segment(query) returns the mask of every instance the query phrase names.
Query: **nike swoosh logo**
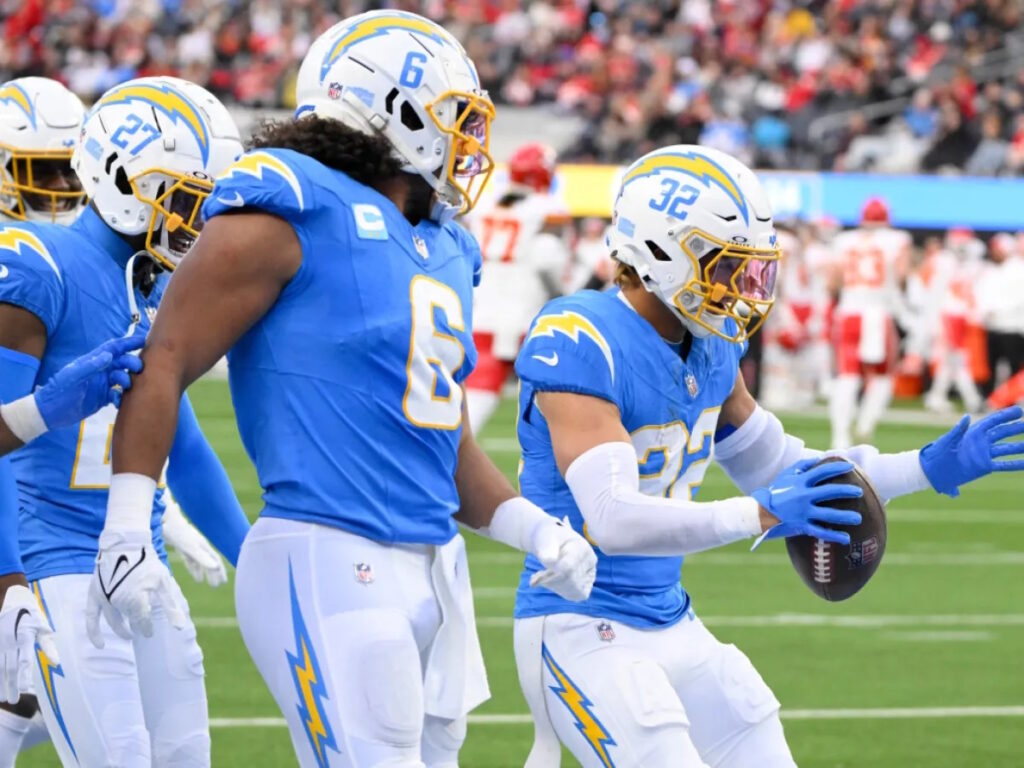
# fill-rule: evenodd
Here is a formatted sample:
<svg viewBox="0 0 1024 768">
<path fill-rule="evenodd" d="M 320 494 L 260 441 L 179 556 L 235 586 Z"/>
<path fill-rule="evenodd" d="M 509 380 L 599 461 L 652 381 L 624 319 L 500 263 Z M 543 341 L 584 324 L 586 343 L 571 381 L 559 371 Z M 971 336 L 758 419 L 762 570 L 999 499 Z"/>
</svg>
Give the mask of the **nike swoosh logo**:
<svg viewBox="0 0 1024 768">
<path fill-rule="evenodd" d="M 548 365 L 553 367 L 558 364 L 558 356 L 557 352 L 547 357 L 539 355 L 533 355 L 533 358 Z"/>
<path fill-rule="evenodd" d="M 9 268 L 5 265 L 0 265 L 0 280 L 5 279 L 9 274 Z"/>
<path fill-rule="evenodd" d="M 229 198 L 222 195 L 217 198 L 218 201 L 226 205 L 233 207 L 244 207 L 246 204 L 244 199 L 238 191 L 233 191 L 234 198 Z"/>
<path fill-rule="evenodd" d="M 146 555 L 145 548 L 142 548 L 139 560 L 125 571 L 118 579 L 117 574 L 120 567 L 129 563 L 128 557 L 123 554 L 119 556 L 111 572 L 110 577 L 109 586 L 103 583 L 102 573 L 97 573 L 101 588 L 105 596 L 109 601 L 114 592 L 118 589 L 128 576 L 140 565 L 144 562 Z"/>
<path fill-rule="evenodd" d="M 14 634 L 16 640 L 18 635 L 19 626 L 22 619 L 31 615 L 30 610 L 22 608 L 24 609 L 20 609 L 16 618 L 14 628 Z"/>
<path fill-rule="evenodd" d="M 771 495 L 775 495 L 783 493 L 792 490 L 793 486 L 787 486 L 782 488 L 772 489 L 770 491 Z"/>
</svg>

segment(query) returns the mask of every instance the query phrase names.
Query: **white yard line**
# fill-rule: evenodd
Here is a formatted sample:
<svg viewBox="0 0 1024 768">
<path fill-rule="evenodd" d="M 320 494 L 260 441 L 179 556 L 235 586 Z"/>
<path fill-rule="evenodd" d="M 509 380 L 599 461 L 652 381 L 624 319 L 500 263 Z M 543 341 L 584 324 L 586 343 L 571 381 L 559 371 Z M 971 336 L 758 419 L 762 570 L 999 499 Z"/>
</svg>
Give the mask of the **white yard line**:
<svg viewBox="0 0 1024 768">
<path fill-rule="evenodd" d="M 793 720 L 902 719 L 988 718 L 1024 717 L 1024 706 L 964 706 L 958 707 L 840 709 L 782 709 L 781 719 Z M 249 718 L 210 718 L 210 727 L 216 729 L 285 727 L 287 721 L 278 717 L 253 717 Z M 468 716 L 469 723 L 479 725 L 529 725 L 532 721 L 530 714 L 483 714 Z"/>
<path fill-rule="evenodd" d="M 996 551 L 983 553 L 955 552 L 922 554 L 918 553 L 887 553 L 884 558 L 884 567 L 903 566 L 920 567 L 1024 566 L 1024 551 Z M 788 554 L 760 552 L 754 553 L 713 553 L 693 555 L 687 558 L 687 562 L 703 566 L 737 567 L 776 566 L 789 563 Z M 471 568 L 485 567 L 489 565 L 521 565 L 523 558 L 522 553 L 508 552 L 494 552 L 483 555 L 471 556 Z"/>
<path fill-rule="evenodd" d="M 724 616 L 705 615 L 700 618 L 708 626 L 750 628 L 763 627 L 848 628 L 871 629 L 898 627 L 1024 627 L 1024 614 L 958 614 L 926 615 L 896 614 L 862 615 L 846 615 L 781 613 L 768 615 Z M 192 617 L 196 627 L 207 629 L 237 628 L 237 620 L 233 617 L 200 617 Z M 512 616 L 478 616 L 476 620 L 478 627 L 512 627 L 513 620 Z M 514 594 L 512 590 L 508 590 L 508 595 Z"/>
</svg>

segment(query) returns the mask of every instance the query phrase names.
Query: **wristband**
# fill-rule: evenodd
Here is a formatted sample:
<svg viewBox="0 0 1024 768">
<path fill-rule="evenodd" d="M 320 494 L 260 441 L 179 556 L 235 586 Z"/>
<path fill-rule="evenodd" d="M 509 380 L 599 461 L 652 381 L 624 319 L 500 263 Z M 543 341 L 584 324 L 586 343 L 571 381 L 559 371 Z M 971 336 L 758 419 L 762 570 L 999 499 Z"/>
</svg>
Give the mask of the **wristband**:
<svg viewBox="0 0 1024 768">
<path fill-rule="evenodd" d="M 484 536 L 519 550 L 533 554 L 534 541 L 538 528 L 543 525 L 557 523 L 556 519 L 549 515 L 545 511 L 522 496 L 517 496 L 502 502 L 495 510 L 490 524 L 479 532 Z"/>
<path fill-rule="evenodd" d="M 47 426 L 40 412 L 34 395 L 29 394 L 6 404 L 0 405 L 0 416 L 10 430 L 23 444 L 27 444 L 47 431 Z"/>
<path fill-rule="evenodd" d="M 106 519 L 104 530 L 117 531 L 143 531 L 149 534 L 157 481 L 145 475 L 134 473 L 119 473 L 112 476 L 109 490 Z"/>
</svg>

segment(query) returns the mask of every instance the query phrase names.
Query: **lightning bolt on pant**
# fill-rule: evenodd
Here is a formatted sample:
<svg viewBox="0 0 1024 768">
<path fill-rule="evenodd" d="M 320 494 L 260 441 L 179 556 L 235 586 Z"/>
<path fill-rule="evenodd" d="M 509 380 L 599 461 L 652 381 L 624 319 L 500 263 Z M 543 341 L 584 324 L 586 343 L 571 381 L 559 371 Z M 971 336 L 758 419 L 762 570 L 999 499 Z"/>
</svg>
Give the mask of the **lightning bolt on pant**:
<svg viewBox="0 0 1024 768">
<path fill-rule="evenodd" d="M 453 632 L 442 632 L 442 594 L 436 585 L 436 565 L 446 547 L 419 545 L 384 545 L 335 528 L 291 520 L 263 517 L 254 525 L 244 543 L 238 565 L 236 585 L 236 609 L 244 642 L 287 722 L 299 766 L 306 768 L 359 768 L 386 764 L 398 768 L 438 768 L 456 765 L 466 730 L 465 708 L 478 703 L 479 695 L 463 697 L 452 706 L 432 695 L 432 679 L 439 675 L 445 682 L 464 678 L 466 690 L 487 690 L 482 668 L 464 663 L 474 655 L 475 629 L 468 652 L 451 654 L 438 647 L 441 637 L 451 638 Z M 446 658 L 444 669 L 431 665 L 432 658 Z M 463 557 L 460 577 L 466 577 Z"/>
<path fill-rule="evenodd" d="M 208 713 L 202 654 L 191 619 L 182 631 L 171 626 L 159 607 L 154 610 L 154 637 L 123 640 L 103 623 L 105 647 L 97 650 L 86 635 L 84 606 L 92 574 L 68 574 L 41 579 L 31 585 L 54 629 L 61 664 L 55 668 L 41 653 L 35 666 L 34 684 L 39 705 L 56 750 L 65 766 L 148 768 L 153 765 L 177 768 L 207 768 L 211 763 Z M 187 608 L 185 598 L 175 586 L 180 603 Z"/>
<path fill-rule="evenodd" d="M 515 651 L 520 680 L 535 722 L 537 737 L 527 768 L 556 768 L 561 753 L 548 742 L 553 734 L 587 768 L 795 768 L 779 718 L 779 703 L 745 655 L 734 646 L 720 643 L 691 612 L 680 622 L 667 628 L 642 630 L 611 621 L 568 613 L 515 620 Z"/>
</svg>

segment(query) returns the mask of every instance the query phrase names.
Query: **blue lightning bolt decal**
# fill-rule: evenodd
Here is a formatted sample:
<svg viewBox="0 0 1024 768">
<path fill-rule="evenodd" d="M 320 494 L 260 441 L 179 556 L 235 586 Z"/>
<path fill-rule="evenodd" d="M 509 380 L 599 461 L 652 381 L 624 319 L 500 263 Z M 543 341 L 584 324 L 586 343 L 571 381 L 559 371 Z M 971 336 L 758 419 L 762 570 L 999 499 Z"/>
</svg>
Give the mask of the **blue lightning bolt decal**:
<svg viewBox="0 0 1024 768">
<path fill-rule="evenodd" d="M 737 183 L 723 167 L 708 157 L 695 151 L 681 153 L 667 152 L 657 154 L 641 159 L 626 171 L 622 183 L 623 188 L 630 182 L 638 178 L 667 171 L 678 171 L 693 177 L 710 189 L 713 183 L 724 191 L 740 212 L 745 222 L 749 224 L 749 214 L 747 202 Z"/>
<path fill-rule="evenodd" d="M 43 681 L 47 700 L 58 724 L 59 728 L 73 755 L 77 760 L 77 753 L 71 740 L 59 702 L 57 698 L 55 677 L 64 677 L 62 666 L 53 664 L 37 643 L 35 647 L 36 658 Z M 42 594 L 39 582 L 32 582 L 32 590 L 50 627 L 54 629 L 45 599 Z"/>
<path fill-rule="evenodd" d="M 210 134 L 205 120 L 197 107 L 181 93 L 168 85 L 159 85 L 151 83 L 136 83 L 119 87 L 105 95 L 91 111 L 89 115 L 105 106 L 113 104 L 126 104 L 132 101 L 140 101 L 156 109 L 166 115 L 173 121 L 181 121 L 194 136 L 199 147 L 204 165 L 208 162 L 210 146 Z"/>
<path fill-rule="evenodd" d="M 542 659 L 558 685 L 548 686 L 567 707 L 575 719 L 575 725 L 598 757 L 605 768 L 614 768 L 614 762 L 609 753 L 609 747 L 617 745 L 615 741 L 594 714 L 592 710 L 593 704 L 573 682 L 561 667 L 556 663 L 545 644 L 542 648 Z"/>
<path fill-rule="evenodd" d="M 12 81 L 4 84 L 0 88 L 0 102 L 7 102 L 12 103 L 24 112 L 34 130 L 37 127 L 34 107 L 27 93 L 19 85 Z"/>
<path fill-rule="evenodd" d="M 302 616 L 295 585 L 291 563 L 289 559 L 289 574 L 291 606 L 296 649 L 295 656 L 286 650 L 286 655 L 299 698 L 298 712 L 303 723 L 319 768 L 329 768 L 327 749 L 339 751 L 330 725 L 320 708 L 320 702 L 329 698 L 311 639 Z"/>
</svg>

